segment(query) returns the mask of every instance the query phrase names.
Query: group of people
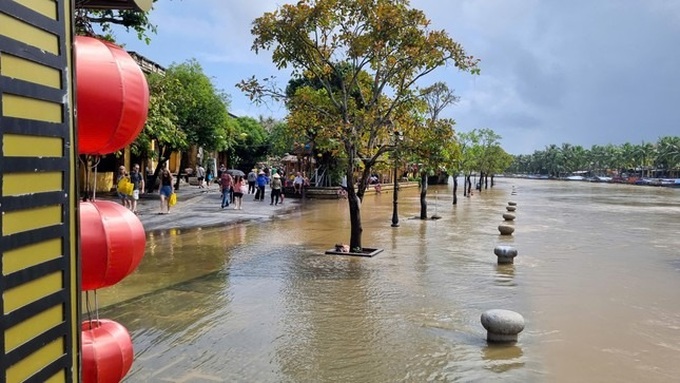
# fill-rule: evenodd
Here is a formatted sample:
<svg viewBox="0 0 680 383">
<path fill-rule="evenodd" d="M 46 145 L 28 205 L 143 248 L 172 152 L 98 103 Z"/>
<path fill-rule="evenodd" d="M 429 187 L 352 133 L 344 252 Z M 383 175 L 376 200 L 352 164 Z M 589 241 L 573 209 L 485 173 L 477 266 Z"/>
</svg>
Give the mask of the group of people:
<svg viewBox="0 0 680 383">
<path fill-rule="evenodd" d="M 271 189 L 270 196 L 270 205 L 275 205 L 282 204 L 285 199 L 284 189 L 286 185 L 286 177 L 284 172 L 280 170 L 264 168 L 265 169 L 253 169 L 244 177 L 237 175 L 233 176 L 227 172 L 225 166 L 221 165 L 218 171 L 219 177 L 219 181 L 222 193 L 222 208 L 228 207 L 232 203 L 237 203 L 236 209 L 241 209 L 243 196 L 247 194 L 254 194 L 254 201 L 264 202 L 265 198 L 265 190 L 268 185 Z M 295 194 L 302 194 L 304 186 L 309 184 L 308 180 L 298 171 L 287 185 L 292 185 Z"/>
<path fill-rule="evenodd" d="M 283 190 L 284 185 L 282 181 L 282 175 L 277 171 L 272 171 L 271 178 L 265 170 L 260 170 L 252 169 L 247 176 L 249 188 L 248 189 L 248 194 L 254 194 L 255 201 L 263 202 L 265 198 L 265 189 L 268 184 L 271 189 L 270 197 L 271 199 L 270 205 L 277 205 L 284 202 L 285 197 Z"/>
<path fill-rule="evenodd" d="M 134 164 L 129 174 L 125 166 L 119 166 L 116 181 L 116 192 L 121 204 L 129 209 L 135 214 L 139 214 L 138 207 L 138 201 L 141 194 L 145 193 L 145 182 L 143 173 L 140 170 L 139 164 Z M 170 210 L 170 205 L 169 200 L 174 191 L 174 185 L 172 175 L 168 169 L 164 169 L 161 173 L 159 193 L 160 197 L 160 210 L 159 214 L 168 214 Z"/>
<path fill-rule="evenodd" d="M 254 194 L 254 199 L 261 202 L 265 200 L 265 189 L 268 185 L 271 189 L 270 196 L 270 205 L 283 204 L 285 197 L 284 188 L 292 185 L 294 194 L 303 194 L 305 186 L 309 185 L 309 181 L 299 171 L 287 181 L 285 173 L 280 170 L 272 169 L 253 169 L 244 178 L 243 173 L 231 175 L 222 163 L 217 172 L 216 181 L 219 185 L 221 192 L 221 208 L 224 209 L 233 205 L 235 210 L 242 210 L 243 195 Z M 140 170 L 139 164 L 134 164 L 129 174 L 124 166 L 119 167 L 117 177 L 117 194 L 122 204 L 138 215 L 137 205 L 140 195 L 144 193 L 145 187 L 144 175 Z M 166 168 L 161 171 L 159 192 L 160 200 L 160 214 L 169 214 L 171 205 L 169 202 L 174 191 L 174 180 L 170 171 Z M 199 164 L 195 171 L 199 188 L 209 188 L 212 180 L 211 173 Z M 125 184 L 129 182 L 132 186 L 131 188 Z"/>
<path fill-rule="evenodd" d="M 248 187 L 245 180 L 242 176 L 236 174 L 233 178 L 226 170 L 223 164 L 218 171 L 219 177 L 219 181 L 222 195 L 221 196 L 221 205 L 222 209 L 230 206 L 230 204 L 234 204 L 234 210 L 242 210 L 242 199 L 244 194 L 248 192 Z"/>
<path fill-rule="evenodd" d="M 117 195 L 120 200 L 122 205 L 131 210 L 133 213 L 138 214 L 137 206 L 140 194 L 144 193 L 144 188 L 145 184 L 143 175 L 140 171 L 140 167 L 138 164 L 134 164 L 129 174 L 125 166 L 119 166 L 116 182 L 117 188 Z M 131 184 L 131 187 L 130 187 L 126 184 Z"/>
</svg>

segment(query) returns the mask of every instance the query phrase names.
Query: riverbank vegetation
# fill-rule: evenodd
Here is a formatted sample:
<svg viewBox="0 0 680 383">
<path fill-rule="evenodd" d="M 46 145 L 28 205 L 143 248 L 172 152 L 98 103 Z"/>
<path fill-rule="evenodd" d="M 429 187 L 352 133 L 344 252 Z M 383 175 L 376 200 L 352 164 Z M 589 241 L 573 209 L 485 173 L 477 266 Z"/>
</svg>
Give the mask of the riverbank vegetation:
<svg viewBox="0 0 680 383">
<path fill-rule="evenodd" d="M 515 174 L 530 174 L 541 175 L 554 178 L 560 178 L 578 174 L 586 174 L 596 176 L 627 176 L 665 178 L 680 178 L 680 137 L 674 136 L 661 137 L 655 144 L 650 142 L 638 144 L 625 143 L 621 145 L 594 145 L 589 149 L 576 145 L 564 143 L 560 146 L 550 145 L 543 150 L 538 150 L 529 155 L 515 155 L 507 172 Z"/>
</svg>

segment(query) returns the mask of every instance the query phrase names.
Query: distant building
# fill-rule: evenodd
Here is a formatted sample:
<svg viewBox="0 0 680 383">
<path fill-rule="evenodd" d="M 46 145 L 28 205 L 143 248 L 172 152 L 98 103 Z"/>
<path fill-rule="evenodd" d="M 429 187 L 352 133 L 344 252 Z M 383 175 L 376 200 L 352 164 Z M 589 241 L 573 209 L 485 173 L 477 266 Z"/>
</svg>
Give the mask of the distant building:
<svg viewBox="0 0 680 383">
<path fill-rule="evenodd" d="M 128 53 L 137 63 L 140 67 L 143 72 L 148 74 L 149 73 L 155 73 L 164 74 L 166 69 L 159 64 L 145 57 L 134 51 L 129 51 Z"/>
</svg>

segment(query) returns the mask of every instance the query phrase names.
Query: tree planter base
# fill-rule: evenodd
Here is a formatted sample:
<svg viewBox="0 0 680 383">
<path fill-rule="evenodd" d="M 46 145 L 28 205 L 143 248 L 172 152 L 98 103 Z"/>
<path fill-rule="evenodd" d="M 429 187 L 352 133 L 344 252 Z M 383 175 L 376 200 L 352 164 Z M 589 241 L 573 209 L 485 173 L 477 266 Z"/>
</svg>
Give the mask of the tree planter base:
<svg viewBox="0 0 680 383">
<path fill-rule="evenodd" d="M 324 254 L 333 255 L 355 256 L 364 257 L 372 257 L 382 252 L 385 249 L 377 248 L 363 248 L 361 252 L 348 252 L 336 251 L 334 247 L 333 249 L 326 250 Z"/>
</svg>

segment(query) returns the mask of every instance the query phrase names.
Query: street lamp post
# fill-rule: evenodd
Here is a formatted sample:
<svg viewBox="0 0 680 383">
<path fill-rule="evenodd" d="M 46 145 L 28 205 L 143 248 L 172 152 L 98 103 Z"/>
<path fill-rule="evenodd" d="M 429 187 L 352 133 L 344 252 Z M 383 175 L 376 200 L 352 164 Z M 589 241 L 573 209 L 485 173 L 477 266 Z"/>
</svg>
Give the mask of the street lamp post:
<svg viewBox="0 0 680 383">
<path fill-rule="evenodd" d="M 398 153 L 395 149 L 394 163 L 394 169 L 393 192 L 393 204 L 392 227 L 399 227 L 398 206 L 398 187 L 399 189 L 398 180 Z M 398 144 L 403 138 L 403 133 L 395 130 L 394 135 L 395 143 L 395 147 L 396 148 Z"/>
</svg>

